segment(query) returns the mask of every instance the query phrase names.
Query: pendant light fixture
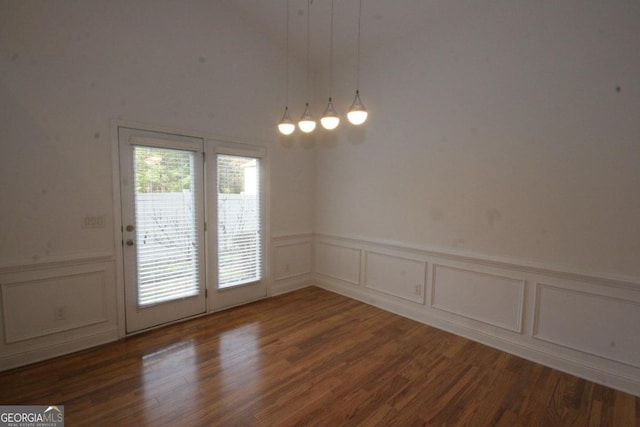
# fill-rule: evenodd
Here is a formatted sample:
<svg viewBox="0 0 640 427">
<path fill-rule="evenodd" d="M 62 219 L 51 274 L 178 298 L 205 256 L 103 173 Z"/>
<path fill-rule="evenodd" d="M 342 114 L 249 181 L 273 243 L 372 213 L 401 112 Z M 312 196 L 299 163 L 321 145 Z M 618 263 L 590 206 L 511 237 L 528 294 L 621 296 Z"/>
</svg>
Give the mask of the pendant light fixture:
<svg viewBox="0 0 640 427">
<path fill-rule="evenodd" d="M 285 135 L 289 135 L 293 133 L 295 129 L 295 125 L 291 119 L 288 111 L 288 107 L 285 107 L 285 111 L 283 116 L 278 125 L 278 128 L 281 133 Z"/>
<path fill-rule="evenodd" d="M 360 125 L 367 120 L 368 112 L 361 100 L 359 91 L 360 71 L 360 54 L 362 7 L 362 0 L 358 0 L 357 52 L 356 57 L 356 85 L 355 98 L 347 113 L 348 121 L 354 125 Z M 312 133 L 318 125 L 312 115 L 309 103 L 310 93 L 310 65 L 311 45 L 310 41 L 311 31 L 310 27 L 311 21 L 311 7 L 314 0 L 307 0 L 307 47 L 306 70 L 306 100 L 304 111 L 297 123 L 298 128 L 304 133 Z M 322 127 L 328 130 L 336 129 L 339 125 L 341 120 L 335 110 L 332 99 L 333 83 L 333 40 L 334 18 L 334 0 L 331 0 L 330 33 L 329 58 L 329 96 L 327 106 L 320 120 Z M 285 109 L 281 119 L 278 123 L 279 132 L 284 135 L 291 135 L 295 130 L 296 125 L 291 119 L 288 107 L 289 97 L 289 60 L 290 0 L 286 0 L 286 66 Z"/>
<path fill-rule="evenodd" d="M 362 0 L 359 0 L 358 30 L 357 43 L 357 62 L 356 85 L 356 94 L 353 102 L 347 114 L 348 121 L 355 125 L 360 125 L 366 121 L 368 113 L 360 99 L 359 91 L 360 59 L 360 45 Z"/>
<path fill-rule="evenodd" d="M 332 130 L 336 128 L 340 123 L 340 119 L 336 113 L 333 106 L 332 101 L 332 97 L 329 95 L 329 99 L 327 107 L 320 121 L 323 128 L 328 130 Z M 333 40 L 333 34 L 334 2 L 335 1 L 331 0 L 331 7 L 330 30 L 330 50 L 329 54 L 330 58 L 329 69 L 329 92 L 331 96 L 332 90 L 332 62 Z"/>
<path fill-rule="evenodd" d="M 286 65 L 285 90 L 285 110 L 281 120 L 278 124 L 278 128 L 280 132 L 284 135 L 289 135 L 293 133 L 295 129 L 295 125 L 291 119 L 289 115 L 288 107 L 289 89 L 289 19 L 289 0 L 286 0 L 286 57 L 285 61 Z"/>
<path fill-rule="evenodd" d="M 310 133 L 314 130 L 316 126 L 316 122 L 313 118 L 310 111 L 309 106 L 308 100 L 306 103 L 305 109 L 298 123 L 298 126 L 302 132 L 306 133 Z M 307 5 L 307 71 L 306 84 L 307 100 L 309 99 L 309 68 L 310 64 L 309 60 L 310 54 L 310 5 L 312 0 L 308 0 Z"/>
</svg>

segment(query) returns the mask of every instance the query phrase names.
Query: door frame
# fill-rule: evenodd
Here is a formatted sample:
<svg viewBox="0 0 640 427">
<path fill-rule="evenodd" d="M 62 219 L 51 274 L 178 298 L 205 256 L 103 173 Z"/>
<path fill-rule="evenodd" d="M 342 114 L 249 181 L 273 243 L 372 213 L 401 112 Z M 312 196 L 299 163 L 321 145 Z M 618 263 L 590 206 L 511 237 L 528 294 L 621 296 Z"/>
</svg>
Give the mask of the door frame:
<svg viewBox="0 0 640 427">
<path fill-rule="evenodd" d="M 204 139 L 119 127 L 120 148 L 121 190 L 122 219 L 128 225 L 136 225 L 132 230 L 122 230 L 122 240 L 135 242 L 131 246 L 123 245 L 123 260 L 124 264 L 126 329 L 129 334 L 198 315 L 206 312 L 206 248 L 204 226 L 205 221 L 204 182 Z M 139 234 L 137 191 L 135 185 L 137 177 L 135 147 L 177 150 L 183 153 L 188 153 L 192 159 L 190 171 L 192 175 L 192 195 L 194 227 L 197 245 L 196 257 L 197 293 L 186 297 L 179 297 L 141 307 L 139 301 L 140 283 L 138 282 L 141 263 L 139 250 L 145 247 Z"/>
<path fill-rule="evenodd" d="M 244 147 L 265 150 L 262 160 L 264 187 L 264 241 L 263 248 L 264 276 L 263 280 L 266 287 L 266 297 L 271 296 L 272 281 L 271 264 L 270 175 L 270 159 L 268 145 L 265 141 L 248 140 L 239 138 L 199 131 L 180 129 L 166 126 L 119 119 L 111 119 L 110 124 L 112 175 L 112 190 L 114 246 L 114 254 L 118 332 L 119 339 L 143 331 L 127 334 L 126 329 L 124 271 L 122 236 L 122 209 L 120 185 L 119 144 L 119 128 L 127 128 L 145 131 L 165 133 L 204 139 L 205 153 L 211 145 L 222 145 L 240 150 Z M 211 297 L 215 296 L 216 286 L 205 277 L 206 290 Z M 202 316 L 231 307 L 215 309 L 208 298 L 207 303 L 207 310 Z M 205 194 L 205 204 L 208 203 Z M 207 234 L 204 239 L 209 239 Z M 205 276 L 210 275 L 207 271 Z"/>
</svg>

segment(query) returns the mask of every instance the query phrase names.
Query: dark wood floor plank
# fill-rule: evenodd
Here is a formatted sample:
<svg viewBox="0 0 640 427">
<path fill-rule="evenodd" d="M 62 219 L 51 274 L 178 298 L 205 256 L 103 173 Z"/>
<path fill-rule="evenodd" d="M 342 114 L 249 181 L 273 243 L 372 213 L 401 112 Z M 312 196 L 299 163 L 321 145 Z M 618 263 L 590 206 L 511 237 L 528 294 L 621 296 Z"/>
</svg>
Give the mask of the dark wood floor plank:
<svg viewBox="0 0 640 427">
<path fill-rule="evenodd" d="M 640 398 L 604 387 L 323 290 L 314 287 L 147 332 L 117 342 L 18 369 L 0 373 L 0 404 L 64 404 L 67 425 L 206 426 L 294 426 L 465 426 L 640 426 Z"/>
</svg>

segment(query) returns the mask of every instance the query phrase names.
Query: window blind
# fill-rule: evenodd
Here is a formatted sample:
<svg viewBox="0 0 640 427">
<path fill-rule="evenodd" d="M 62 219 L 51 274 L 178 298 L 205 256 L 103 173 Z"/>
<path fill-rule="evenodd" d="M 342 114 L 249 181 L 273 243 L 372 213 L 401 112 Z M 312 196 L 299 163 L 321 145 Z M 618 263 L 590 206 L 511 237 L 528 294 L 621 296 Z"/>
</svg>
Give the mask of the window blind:
<svg viewBox="0 0 640 427">
<path fill-rule="evenodd" d="M 218 288 L 225 288 L 258 281 L 262 278 L 262 221 L 260 193 L 260 162 L 257 158 L 217 154 L 217 177 L 218 201 L 217 206 L 218 254 Z"/>
<path fill-rule="evenodd" d="M 177 299 L 193 296 L 199 293 L 199 274 L 198 261 L 199 257 L 197 205 L 195 183 L 195 153 L 189 151 L 141 146 L 134 146 L 135 206 L 136 228 L 136 238 L 138 305 L 142 307 Z"/>
</svg>

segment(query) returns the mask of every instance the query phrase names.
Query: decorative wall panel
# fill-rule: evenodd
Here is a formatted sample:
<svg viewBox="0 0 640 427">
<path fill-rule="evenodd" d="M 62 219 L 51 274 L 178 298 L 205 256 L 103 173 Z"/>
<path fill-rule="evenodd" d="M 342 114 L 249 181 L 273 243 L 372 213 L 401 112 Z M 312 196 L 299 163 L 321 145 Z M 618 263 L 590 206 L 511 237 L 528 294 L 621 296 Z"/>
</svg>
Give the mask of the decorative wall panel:
<svg viewBox="0 0 640 427">
<path fill-rule="evenodd" d="M 365 283 L 366 287 L 414 302 L 424 303 L 426 265 L 425 261 L 409 258 L 402 256 L 391 255 L 367 251 L 365 255 Z"/>
<path fill-rule="evenodd" d="M 538 283 L 536 301 L 534 337 L 549 342 L 606 358 L 640 368 L 640 351 L 638 347 L 640 340 L 640 303 L 587 292 L 582 292 Z"/>
<path fill-rule="evenodd" d="M 315 265 L 316 273 L 329 277 L 358 285 L 360 284 L 360 266 L 361 250 L 357 248 L 349 247 L 336 244 L 332 244 L 321 242 L 316 242 L 315 251 Z"/>
<path fill-rule="evenodd" d="M 7 343 L 38 337 L 107 321 L 106 312 L 105 289 L 105 276 L 103 271 L 97 271 L 49 277 L 45 279 L 27 280 L 2 285 L 3 312 L 5 325 L 5 338 Z"/>
<path fill-rule="evenodd" d="M 306 274 L 311 273 L 311 241 L 306 241 L 289 243 L 274 245 L 273 256 L 274 254 L 274 272 L 275 280 L 282 280 Z"/>
<path fill-rule="evenodd" d="M 482 322 L 516 332 L 521 332 L 521 325 L 524 290 L 524 281 L 510 278 L 440 265 L 435 265 L 433 275 L 432 306 L 439 309 Z"/>
</svg>

